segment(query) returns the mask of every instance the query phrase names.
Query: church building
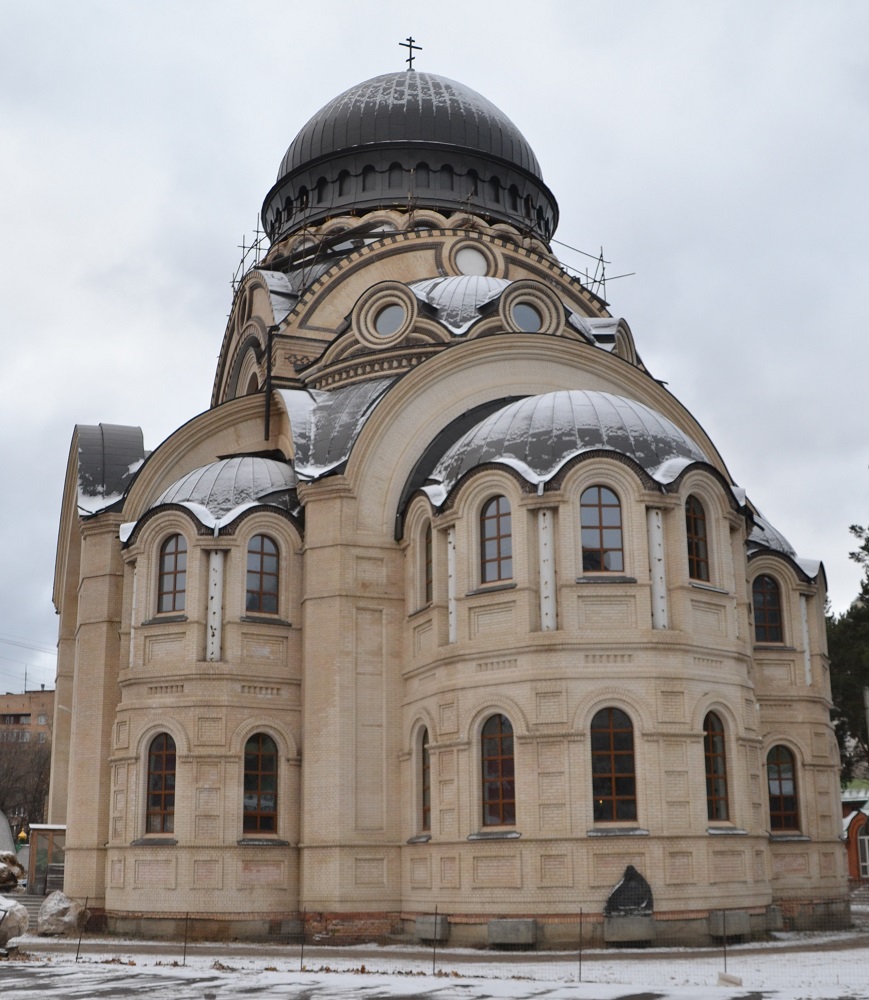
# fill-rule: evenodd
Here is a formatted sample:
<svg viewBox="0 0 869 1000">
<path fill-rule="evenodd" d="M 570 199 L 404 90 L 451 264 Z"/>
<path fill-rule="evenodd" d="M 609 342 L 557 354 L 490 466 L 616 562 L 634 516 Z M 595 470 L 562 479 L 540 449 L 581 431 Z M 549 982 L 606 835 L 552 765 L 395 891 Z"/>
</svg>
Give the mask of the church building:
<svg viewBox="0 0 869 1000">
<path fill-rule="evenodd" d="M 581 910 L 585 942 L 689 942 L 849 923 L 847 879 L 824 623 L 825 581 L 821 564 L 802 559 L 736 484 L 703 426 L 643 364 L 631 328 L 588 283 L 567 272 L 551 249 L 559 210 L 531 147 L 510 119 L 485 97 L 455 81 L 414 69 L 378 76 L 340 94 L 312 117 L 291 142 L 260 211 L 268 249 L 238 282 L 219 354 L 210 405 L 150 451 L 138 426 L 76 426 L 67 467 L 54 586 L 60 633 L 49 823 L 66 824 L 65 887 L 114 933 L 175 934 L 232 937 L 304 932 L 321 940 L 432 939 L 454 944 L 500 943 L 502 934 L 547 948 L 576 943 Z M 641 889 L 625 909 L 610 900 L 627 870 Z"/>
</svg>

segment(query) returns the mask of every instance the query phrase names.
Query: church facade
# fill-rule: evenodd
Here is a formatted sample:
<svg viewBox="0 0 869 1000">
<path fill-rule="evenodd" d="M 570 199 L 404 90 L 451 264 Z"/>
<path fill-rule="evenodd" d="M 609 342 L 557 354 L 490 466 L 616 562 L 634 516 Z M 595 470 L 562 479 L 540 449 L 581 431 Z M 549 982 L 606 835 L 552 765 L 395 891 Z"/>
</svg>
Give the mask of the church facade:
<svg viewBox="0 0 869 1000">
<path fill-rule="evenodd" d="M 708 941 L 723 934 L 848 923 L 847 866 L 840 834 L 838 756 L 831 723 L 822 566 L 801 559 L 737 486 L 703 427 L 643 366 L 631 329 L 593 290 L 563 269 L 550 247 L 559 212 L 533 152 L 514 124 L 486 98 L 446 78 L 411 70 L 370 79 L 328 103 L 293 139 L 261 211 L 270 249 L 239 283 L 220 352 L 210 406 L 149 453 L 137 426 L 77 426 L 66 476 L 54 592 L 61 625 L 49 822 L 66 824 L 65 887 L 120 933 L 177 933 L 187 914 L 195 933 L 220 937 L 304 931 L 330 940 L 414 936 L 458 943 L 486 942 L 496 920 L 514 920 L 543 947 L 575 942 L 580 909 L 588 940 Z M 649 890 L 633 914 L 603 914 L 608 898 L 631 865 Z"/>
</svg>

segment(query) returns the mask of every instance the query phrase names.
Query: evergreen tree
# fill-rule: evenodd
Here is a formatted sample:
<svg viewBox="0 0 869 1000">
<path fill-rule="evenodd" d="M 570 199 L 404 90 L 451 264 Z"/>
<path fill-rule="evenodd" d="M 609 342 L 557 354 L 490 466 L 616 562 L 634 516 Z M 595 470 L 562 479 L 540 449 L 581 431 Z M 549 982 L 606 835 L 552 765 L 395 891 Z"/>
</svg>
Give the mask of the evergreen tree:
<svg viewBox="0 0 869 1000">
<path fill-rule="evenodd" d="M 860 541 L 860 547 L 849 556 L 863 567 L 864 573 L 859 596 L 847 611 L 838 616 L 827 616 L 828 645 L 831 664 L 831 682 L 834 707 L 832 714 L 842 759 L 842 783 L 846 783 L 857 774 L 869 774 L 869 738 L 864 700 L 864 688 L 869 687 L 869 528 L 853 524 L 849 530 Z"/>
</svg>

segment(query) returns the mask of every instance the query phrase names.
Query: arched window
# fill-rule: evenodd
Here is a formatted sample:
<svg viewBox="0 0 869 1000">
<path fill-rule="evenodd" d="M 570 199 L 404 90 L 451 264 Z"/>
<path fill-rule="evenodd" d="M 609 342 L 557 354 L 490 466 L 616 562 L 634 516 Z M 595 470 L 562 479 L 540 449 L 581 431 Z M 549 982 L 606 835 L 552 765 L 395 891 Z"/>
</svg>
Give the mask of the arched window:
<svg viewBox="0 0 869 1000">
<path fill-rule="evenodd" d="M 325 177 L 320 177 L 317 182 L 316 189 L 316 200 L 317 204 L 321 204 L 325 201 L 328 188 L 328 183 Z"/>
<path fill-rule="evenodd" d="M 491 716 L 484 724 L 481 735 L 482 780 L 483 826 L 515 825 L 516 820 L 515 801 L 515 776 L 512 725 L 506 716 L 500 714 Z"/>
<path fill-rule="evenodd" d="M 249 378 L 247 386 L 246 393 L 248 395 L 257 393 L 259 389 L 258 378 L 256 373 L 252 373 Z"/>
<path fill-rule="evenodd" d="M 278 613 L 279 583 L 278 550 L 276 543 L 266 535 L 255 535 L 249 541 L 247 552 L 246 593 L 245 607 L 247 612 L 274 614 Z"/>
<path fill-rule="evenodd" d="M 472 169 L 467 172 L 465 185 L 468 196 L 475 196 L 478 192 L 478 173 Z"/>
<path fill-rule="evenodd" d="M 489 200 L 493 203 L 500 204 L 501 200 L 501 184 L 499 178 L 496 176 L 491 176 L 488 183 Z"/>
<path fill-rule="evenodd" d="M 298 200 L 298 207 L 300 211 L 306 209 L 308 206 L 308 200 L 309 196 L 307 187 L 303 186 L 299 189 Z"/>
<path fill-rule="evenodd" d="M 389 167 L 388 178 L 389 189 L 399 189 L 403 187 L 404 172 L 401 165 L 398 163 L 392 163 Z"/>
<path fill-rule="evenodd" d="M 726 760 L 724 727 L 717 714 L 711 712 L 706 715 L 704 722 L 704 747 L 706 780 L 707 816 L 709 820 L 727 821 L 729 817 Z"/>
<path fill-rule="evenodd" d="M 793 753 L 784 746 L 779 745 L 771 748 L 767 757 L 767 770 L 769 797 L 770 823 L 771 830 L 799 830 L 799 822 L 795 762 Z"/>
<path fill-rule="evenodd" d="M 442 190 L 452 190 L 454 185 L 454 173 L 450 165 L 443 165 L 439 171 L 439 188 Z"/>
<path fill-rule="evenodd" d="M 369 165 L 363 168 L 362 177 L 362 187 L 363 191 L 374 191 L 376 184 L 376 171 L 374 165 Z"/>
<path fill-rule="evenodd" d="M 511 185 L 509 189 L 510 210 L 514 212 L 519 212 L 519 193 L 516 185 Z"/>
<path fill-rule="evenodd" d="M 176 749 L 174 739 L 164 732 L 152 739 L 148 753 L 146 833 L 174 833 L 175 780 L 176 770 Z"/>
<path fill-rule="evenodd" d="M 591 724 L 592 786 L 594 821 L 637 820 L 636 782 L 634 756 L 633 727 L 627 714 L 616 708 L 605 708 L 596 713 Z"/>
<path fill-rule="evenodd" d="M 776 580 L 769 575 L 760 575 L 753 580 L 752 590 L 755 633 L 755 641 L 759 643 L 781 643 L 783 638 L 780 589 Z"/>
<path fill-rule="evenodd" d="M 417 164 L 414 173 L 414 184 L 416 189 L 426 189 L 430 187 L 430 170 L 427 163 L 421 162 Z"/>
<path fill-rule="evenodd" d="M 425 604 L 430 604 L 433 599 L 433 540 L 432 527 L 430 522 L 428 522 L 425 529 L 423 543 L 423 595 Z"/>
<path fill-rule="evenodd" d="M 511 511 L 509 502 L 505 496 L 497 496 L 488 501 L 481 510 L 480 521 L 481 559 L 481 582 L 486 583 L 513 579 Z"/>
<path fill-rule="evenodd" d="M 695 580 L 708 582 L 710 580 L 706 514 L 703 505 L 693 494 L 688 499 L 686 505 L 686 528 L 689 571 L 689 577 Z"/>
<path fill-rule="evenodd" d="M 185 611 L 186 586 L 187 547 L 185 538 L 178 533 L 169 537 L 161 546 L 160 553 L 158 595 L 158 613 Z"/>
<path fill-rule="evenodd" d="M 427 832 L 431 830 L 431 767 L 428 728 L 423 728 L 420 738 L 420 777 L 421 799 L 421 829 Z"/>
<path fill-rule="evenodd" d="M 582 567 L 584 572 L 607 571 L 622 572 L 624 568 L 621 511 L 619 499 L 610 489 L 600 486 L 591 486 L 582 493 L 580 503 L 582 550 Z"/>
<path fill-rule="evenodd" d="M 338 176 L 338 192 L 339 196 L 343 196 L 349 193 L 350 175 L 348 171 L 342 170 Z"/>
<path fill-rule="evenodd" d="M 250 737 L 246 743 L 244 753 L 244 778 L 243 833 L 275 833 L 277 829 L 277 796 L 278 762 L 276 744 L 272 738 L 261 732 Z"/>
</svg>

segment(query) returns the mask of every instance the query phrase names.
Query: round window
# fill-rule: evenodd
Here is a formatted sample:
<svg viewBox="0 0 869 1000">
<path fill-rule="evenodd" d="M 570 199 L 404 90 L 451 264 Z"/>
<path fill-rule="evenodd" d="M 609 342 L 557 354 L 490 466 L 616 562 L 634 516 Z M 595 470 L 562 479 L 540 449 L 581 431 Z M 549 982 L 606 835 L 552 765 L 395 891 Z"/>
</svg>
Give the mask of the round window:
<svg viewBox="0 0 869 1000">
<path fill-rule="evenodd" d="M 512 316 L 514 321 L 520 330 L 524 332 L 539 332 L 542 327 L 542 318 L 541 314 L 536 307 L 526 302 L 518 302 L 512 306 Z"/>
<path fill-rule="evenodd" d="M 475 248 L 466 246 L 459 249 L 455 256 L 455 264 L 458 270 L 464 275 L 470 275 L 485 276 L 488 272 L 489 265 L 485 255 Z"/>
<path fill-rule="evenodd" d="M 397 332 L 405 321 L 406 311 L 403 305 L 396 303 L 391 303 L 381 308 L 377 313 L 374 320 L 374 327 L 376 331 L 380 336 L 387 337 L 392 335 Z"/>
</svg>

